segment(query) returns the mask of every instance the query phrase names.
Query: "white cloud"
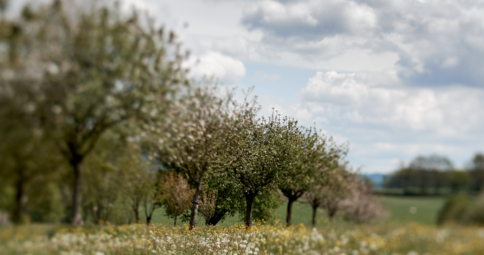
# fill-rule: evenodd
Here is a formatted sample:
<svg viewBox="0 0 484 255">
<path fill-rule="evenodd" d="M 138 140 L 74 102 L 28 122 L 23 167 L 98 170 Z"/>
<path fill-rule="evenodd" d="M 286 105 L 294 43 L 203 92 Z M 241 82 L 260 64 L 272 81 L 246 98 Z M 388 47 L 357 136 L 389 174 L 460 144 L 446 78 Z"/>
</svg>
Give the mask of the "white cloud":
<svg viewBox="0 0 484 255">
<path fill-rule="evenodd" d="M 311 15 L 310 6 L 303 4 L 296 3 L 289 6 L 283 4 L 276 1 L 261 1 L 258 5 L 253 7 L 246 10 L 246 15 L 262 15 L 262 19 L 264 23 L 271 24 L 286 25 L 295 23 L 300 25 L 313 27 L 318 24 L 318 21 Z"/>
<path fill-rule="evenodd" d="M 349 27 L 352 32 L 358 34 L 365 31 L 370 30 L 375 27 L 376 27 L 377 23 L 377 18 L 375 14 L 375 10 L 365 5 L 354 3 L 356 2 L 349 2 L 347 7 L 345 9 L 345 17 L 349 24 Z"/>
<path fill-rule="evenodd" d="M 198 58 L 194 57 L 190 58 L 185 65 L 186 67 L 190 67 L 190 74 L 193 78 L 197 79 L 205 77 L 211 78 L 215 78 L 223 84 L 228 85 L 233 85 L 237 83 L 239 79 L 245 75 L 246 70 L 243 62 L 220 53 L 211 51 L 204 55 Z"/>
<path fill-rule="evenodd" d="M 248 57 L 248 41 L 245 39 L 241 37 L 232 37 L 230 38 L 226 38 L 215 41 L 214 46 L 214 48 L 223 53 L 224 54 L 240 59 L 244 59 Z"/>
<path fill-rule="evenodd" d="M 357 123 L 376 124 L 391 127 L 407 127 L 413 130 L 430 130 L 441 135 L 454 135 L 460 132 L 466 132 L 479 129 L 484 127 L 484 113 L 480 110 L 484 106 L 484 102 L 480 99 L 484 98 L 484 91 L 480 89 L 456 87 L 452 87 L 439 90 L 433 90 L 425 88 L 408 88 L 401 86 L 382 86 L 371 81 L 371 74 L 345 73 L 338 73 L 334 71 L 328 72 L 318 72 L 314 77 L 310 79 L 307 85 L 301 92 L 301 99 L 310 108 L 318 107 L 325 118 L 342 119 Z"/>
<path fill-rule="evenodd" d="M 372 155 L 380 153 L 392 153 L 397 152 L 401 157 L 410 158 L 416 155 L 428 154 L 430 152 L 438 154 L 444 154 L 451 155 L 456 153 L 460 150 L 457 146 L 435 143 L 399 143 L 399 144 L 387 142 L 377 142 L 370 145 L 372 146 L 355 146 L 354 150 L 358 150 L 359 154 L 363 156 L 366 155 Z"/>
<path fill-rule="evenodd" d="M 257 82 L 273 82 L 281 79 L 281 78 L 280 74 L 276 73 L 267 73 L 259 71 L 255 71 L 254 75 L 252 76 L 251 80 Z"/>
<path fill-rule="evenodd" d="M 398 55 L 396 64 L 401 78 L 408 84 L 414 84 L 430 86 L 437 85 L 457 85 L 482 86 L 484 78 L 484 15 L 484 6 L 478 1 L 445 1 L 431 0 L 423 2 L 416 1 L 386 0 L 371 1 L 331 0 L 275 1 L 254 2 L 245 12 L 242 21 L 249 30 L 263 31 L 264 35 L 259 48 L 261 57 L 269 49 L 273 54 L 272 59 L 280 58 L 288 63 L 294 63 L 293 59 L 286 60 L 288 53 L 295 54 L 300 59 L 313 62 L 317 59 L 338 59 L 347 51 L 368 50 L 373 53 L 389 53 Z M 318 22 L 308 23 L 306 17 Z M 387 68 L 394 69 L 392 63 L 388 63 Z M 346 65 L 352 65 L 351 61 L 345 60 Z M 354 59 L 361 59 L 361 56 L 354 55 Z"/>
<path fill-rule="evenodd" d="M 455 66 L 459 63 L 459 58 L 455 57 L 450 57 L 446 59 L 445 59 L 442 64 L 442 68 L 446 68 L 445 69 L 454 67 Z"/>
</svg>

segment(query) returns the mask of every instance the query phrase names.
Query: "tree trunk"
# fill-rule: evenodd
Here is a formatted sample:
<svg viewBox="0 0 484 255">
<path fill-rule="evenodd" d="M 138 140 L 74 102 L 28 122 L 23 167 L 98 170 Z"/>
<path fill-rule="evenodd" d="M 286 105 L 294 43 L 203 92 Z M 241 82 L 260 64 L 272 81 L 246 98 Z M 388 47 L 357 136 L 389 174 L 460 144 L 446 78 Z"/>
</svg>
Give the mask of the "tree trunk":
<svg viewBox="0 0 484 255">
<path fill-rule="evenodd" d="M 200 179 L 198 183 L 197 187 L 193 200 L 192 204 L 193 204 L 190 221 L 189 228 L 189 230 L 193 230 L 196 224 L 196 217 L 198 212 L 200 196 L 202 191 L 202 180 Z"/>
<path fill-rule="evenodd" d="M 73 168 L 74 172 L 74 183 L 73 196 L 72 200 L 73 206 L 72 218 L 71 221 L 74 226 L 79 226 L 83 225 L 82 215 L 81 214 L 82 201 L 81 194 L 82 190 L 81 187 L 82 183 L 81 158 L 78 156 L 74 156 L 75 159 L 71 161 L 71 164 Z"/>
<path fill-rule="evenodd" d="M 246 229 L 249 230 L 251 229 L 252 224 L 252 220 L 253 206 L 254 200 L 256 196 L 256 193 L 252 192 L 250 192 L 245 194 L 246 198 L 246 215 L 245 219 Z"/>
<path fill-rule="evenodd" d="M 101 223 L 102 219 L 102 212 L 103 208 L 101 204 L 101 203 L 98 202 L 97 205 L 97 209 L 96 213 L 97 223 L 95 224 L 99 225 Z"/>
<path fill-rule="evenodd" d="M 312 214 L 312 227 L 314 228 L 316 225 L 316 220 L 317 208 L 319 207 L 315 206 L 312 206 L 313 211 Z"/>
<path fill-rule="evenodd" d="M 91 207 L 92 216 L 95 223 L 97 226 L 100 222 L 99 221 L 98 212 L 98 208 L 96 204 L 93 204 Z"/>
<path fill-rule="evenodd" d="M 139 205 L 138 203 L 136 207 L 133 207 L 133 211 L 135 216 L 135 221 L 136 223 L 140 223 L 139 210 Z"/>
<path fill-rule="evenodd" d="M 147 194 L 144 198 L 143 203 L 147 226 L 150 224 L 154 210 L 158 209 L 157 208 L 156 205 L 151 196 L 151 194 Z"/>
<path fill-rule="evenodd" d="M 17 173 L 17 178 L 16 187 L 17 191 L 15 201 L 15 208 L 12 217 L 13 222 L 17 224 L 20 224 L 22 220 L 22 214 L 24 210 L 23 202 L 22 199 L 24 195 L 24 185 L 25 179 L 24 181 L 23 167 L 19 167 Z"/>
<path fill-rule="evenodd" d="M 174 220 L 174 226 L 177 226 L 177 216 L 179 215 L 175 215 Z"/>
<path fill-rule="evenodd" d="M 331 223 L 332 223 L 335 215 L 336 215 L 337 209 L 334 207 L 329 207 L 327 208 L 328 212 L 328 217 Z"/>
<path fill-rule="evenodd" d="M 282 189 L 281 187 L 281 190 L 284 196 L 288 198 L 288 202 L 286 214 L 286 227 L 288 227 L 292 225 L 292 221 L 291 223 L 292 217 L 292 209 L 293 203 L 299 199 L 304 193 L 305 192 L 304 190 L 290 189 Z"/>
<path fill-rule="evenodd" d="M 292 197 L 288 197 L 288 202 L 286 216 L 286 225 L 287 227 L 291 226 L 292 207 L 293 203 L 297 200 Z"/>
<path fill-rule="evenodd" d="M 214 226 L 224 217 L 228 210 L 227 209 L 223 209 L 217 213 L 215 213 L 213 217 L 209 218 L 206 222 L 206 225 L 210 225 Z"/>
</svg>

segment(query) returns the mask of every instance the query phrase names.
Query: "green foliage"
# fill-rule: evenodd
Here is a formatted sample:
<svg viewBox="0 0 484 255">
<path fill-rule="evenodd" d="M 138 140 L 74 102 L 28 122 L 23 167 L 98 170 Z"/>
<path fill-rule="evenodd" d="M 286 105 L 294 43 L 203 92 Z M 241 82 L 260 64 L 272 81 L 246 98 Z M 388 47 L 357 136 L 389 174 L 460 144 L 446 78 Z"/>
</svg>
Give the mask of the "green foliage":
<svg viewBox="0 0 484 255">
<path fill-rule="evenodd" d="M 450 187 L 454 193 L 459 191 L 463 191 L 467 190 L 471 183 L 471 176 L 468 171 L 450 171 L 449 173 L 449 177 Z"/>
<path fill-rule="evenodd" d="M 14 145 L 23 148 L 36 148 L 40 146 L 30 146 L 36 134 L 54 144 L 72 168 L 74 180 L 72 190 L 72 222 L 76 225 L 83 224 L 80 210 L 82 203 L 82 162 L 93 150 L 104 133 L 124 123 L 135 120 L 140 123 L 157 121 L 171 105 L 171 101 L 182 84 L 189 84 L 185 77 L 186 72 L 181 66 L 183 58 L 179 51 L 180 46 L 172 32 L 168 34 L 135 14 L 127 16 L 121 13 L 120 7 L 109 5 L 98 5 L 91 8 L 69 8 L 69 1 L 58 0 L 46 5 L 40 5 L 35 9 L 26 6 L 19 19 L 12 20 L 2 12 L 0 26 L 0 42 L 2 46 L 0 61 L 0 66 L 4 72 L 0 76 L 0 104 L 2 108 L 14 111 L 4 116 L 13 116 L 24 124 L 26 130 L 21 133 L 25 139 L 16 143 L 8 143 L 8 150 L 18 152 Z M 23 165 L 17 172 L 24 176 Z M 136 130 L 136 125 L 127 125 Z M 22 158 L 31 153 L 22 153 Z"/>
<path fill-rule="evenodd" d="M 286 222 L 287 226 L 291 225 L 291 217 L 292 203 L 298 199 L 307 192 L 319 184 L 331 168 L 340 160 L 344 153 L 344 151 L 333 143 L 332 138 L 327 138 L 317 133 L 315 129 L 311 128 L 307 129 L 303 127 L 299 127 L 294 130 L 290 142 L 289 151 L 287 157 L 288 164 L 281 169 L 284 173 L 285 177 L 278 181 L 280 190 L 284 196 L 288 198 L 288 209 Z"/>
<path fill-rule="evenodd" d="M 0 183 L 3 185 L 0 185 L 0 210 L 4 212 L 10 212 L 13 210 L 14 204 L 15 190 L 9 179 L 0 177 Z"/>
<path fill-rule="evenodd" d="M 232 178 L 238 180 L 245 194 L 256 194 L 265 188 L 274 189 L 276 182 L 282 180 L 285 176 L 284 167 L 290 163 L 290 148 L 293 146 L 291 138 L 297 128 L 297 122 L 284 118 L 274 116 L 268 119 L 263 118 L 259 120 L 250 120 L 242 124 L 239 128 L 237 143 L 231 146 L 235 154 L 241 155 L 233 168 L 229 169 Z"/>
<path fill-rule="evenodd" d="M 388 189 L 402 189 L 404 195 L 445 195 L 452 193 L 466 192 L 472 195 L 476 195 L 481 191 L 484 180 L 484 155 L 477 152 L 465 169 L 458 170 L 453 168 L 452 164 L 448 158 L 440 156 L 418 157 L 407 166 L 401 166 L 398 170 L 387 176 L 383 186 Z"/>
<path fill-rule="evenodd" d="M 254 200 L 253 216 L 253 220 L 257 221 L 266 222 L 274 222 L 276 216 L 274 212 L 278 208 L 282 205 L 284 201 L 278 193 L 279 192 L 267 190 L 263 190 Z M 246 212 L 246 203 L 241 203 L 239 210 L 240 219 L 243 221 L 245 220 Z"/>
<path fill-rule="evenodd" d="M 275 192 L 262 192 L 255 198 L 254 203 L 254 207 L 253 216 L 255 220 L 266 222 L 273 222 L 275 217 L 274 212 L 283 202 L 279 194 Z"/>
<path fill-rule="evenodd" d="M 38 222 L 59 223 L 65 219 L 66 213 L 62 195 L 59 186 L 52 182 L 45 183 L 35 183 L 30 186 L 35 190 L 35 196 L 30 195 L 29 200 L 33 200 L 30 205 L 29 216 L 33 222 Z"/>
<path fill-rule="evenodd" d="M 403 166 L 389 176 L 383 185 L 386 188 L 400 188 L 404 189 L 404 193 L 410 195 L 425 195 L 430 194 L 428 190 L 433 190 L 435 194 L 440 194 L 443 189 L 450 186 L 450 176 L 448 173 L 453 170 L 453 164 L 447 157 L 435 155 L 433 155 L 426 157 L 420 156 L 416 158 L 407 166 Z"/>
<path fill-rule="evenodd" d="M 482 191 L 482 185 L 484 185 L 484 155 L 480 153 L 477 153 L 473 158 L 469 168 L 469 171 L 472 178 L 471 185 L 471 187 L 472 191 L 477 192 Z"/>
<path fill-rule="evenodd" d="M 229 125 L 231 125 L 229 107 L 231 100 L 230 94 L 225 97 L 217 97 L 217 87 L 198 87 L 193 90 L 189 89 L 180 99 L 178 107 L 169 112 L 169 118 L 163 123 L 164 127 L 156 124 L 148 128 L 160 161 L 181 171 L 195 188 L 193 199 L 192 214 L 190 224 L 190 228 L 194 227 L 200 199 L 207 175 L 214 174 L 215 169 L 224 169 L 234 161 L 234 154 L 230 154 L 227 148 L 228 141 L 234 140 L 235 136 L 230 130 Z M 222 177 L 223 172 L 218 172 L 218 177 Z"/>
<path fill-rule="evenodd" d="M 233 217 L 236 213 L 242 211 L 241 207 L 245 209 L 245 198 L 238 184 L 232 180 L 223 177 L 221 176 L 226 176 L 227 172 L 223 169 L 215 170 L 213 174 L 207 176 L 205 190 L 212 190 L 217 192 L 217 197 L 215 203 L 215 209 L 214 216 L 210 219 L 206 221 L 207 224 L 214 225 L 224 221 L 228 217 Z"/>
<path fill-rule="evenodd" d="M 477 199 L 476 203 L 469 209 L 466 215 L 465 222 L 466 223 L 471 225 L 475 225 L 484 226 L 484 193 L 481 193 Z"/>
</svg>

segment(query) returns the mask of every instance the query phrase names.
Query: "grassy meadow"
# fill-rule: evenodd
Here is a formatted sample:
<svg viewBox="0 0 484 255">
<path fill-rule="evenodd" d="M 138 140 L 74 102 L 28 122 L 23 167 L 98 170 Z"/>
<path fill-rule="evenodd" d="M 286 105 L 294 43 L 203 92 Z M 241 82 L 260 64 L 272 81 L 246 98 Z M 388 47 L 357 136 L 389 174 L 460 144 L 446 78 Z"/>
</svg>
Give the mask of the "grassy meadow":
<svg viewBox="0 0 484 255">
<path fill-rule="evenodd" d="M 188 231 L 187 227 L 172 227 L 156 224 L 149 227 L 142 225 L 131 225 L 117 226 L 111 225 L 86 228 L 74 228 L 63 226 L 28 225 L 19 227 L 4 227 L 0 233 L 0 254 L 60 254 L 67 255 L 92 254 L 97 255 L 120 254 L 339 254 L 409 255 L 426 254 L 484 254 L 484 229 L 471 227 L 449 227 L 439 228 L 412 223 L 388 223 L 356 225 L 335 225 L 311 229 L 300 225 L 285 229 L 282 225 L 258 225 L 253 227 L 251 231 L 246 231 L 243 225 L 239 224 L 230 226 L 198 227 L 193 231 Z"/>
<path fill-rule="evenodd" d="M 310 228 L 311 209 L 307 204 L 295 203 L 293 210 L 293 228 L 284 228 L 285 212 L 285 204 L 275 211 L 276 219 L 270 224 L 258 224 L 247 232 L 238 217 L 231 217 L 216 227 L 205 227 L 200 217 L 196 231 L 188 231 L 186 223 L 182 223 L 177 227 L 172 226 L 173 220 L 165 216 L 163 210 L 156 210 L 152 226 L 146 228 L 145 224 L 117 226 L 109 225 L 74 228 L 69 226 L 32 224 L 17 227 L 9 226 L 0 228 L 0 254 L 93 254 L 97 255 L 118 254 L 336 254 L 340 255 L 379 254 L 397 255 L 438 254 L 484 254 L 484 228 L 452 226 L 439 227 L 435 226 L 437 213 L 443 203 L 444 198 L 394 197 L 379 197 L 388 210 L 389 215 L 387 219 L 370 224 L 355 225 L 337 218 L 332 224 L 326 218 L 323 211 L 318 211 L 318 223 L 316 228 Z"/>
<path fill-rule="evenodd" d="M 388 220 L 403 223 L 416 222 L 420 224 L 427 225 L 435 225 L 437 221 L 437 216 L 439 211 L 444 204 L 445 198 L 443 197 L 415 197 L 393 196 L 389 196 L 387 197 L 380 197 L 380 200 L 389 212 L 389 216 Z"/>
</svg>

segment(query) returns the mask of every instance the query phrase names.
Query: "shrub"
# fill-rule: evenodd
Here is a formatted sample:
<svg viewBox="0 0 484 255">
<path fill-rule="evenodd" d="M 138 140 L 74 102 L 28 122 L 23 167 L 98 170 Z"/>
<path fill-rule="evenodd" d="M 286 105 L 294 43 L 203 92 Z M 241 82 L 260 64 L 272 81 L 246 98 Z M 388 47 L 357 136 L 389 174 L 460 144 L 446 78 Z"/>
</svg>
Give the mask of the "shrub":
<svg viewBox="0 0 484 255">
<path fill-rule="evenodd" d="M 375 220 L 387 217 L 387 212 L 377 199 L 374 198 L 371 188 L 364 182 L 357 179 L 351 195 L 342 202 L 342 209 L 343 213 L 345 219 L 359 224 L 363 223 L 367 223 Z"/>
<path fill-rule="evenodd" d="M 477 225 L 484 225 L 484 205 L 479 205 L 472 207 L 466 215 L 466 221 L 468 224 Z"/>
<path fill-rule="evenodd" d="M 467 221 L 472 209 L 472 203 L 470 198 L 466 195 L 456 195 L 448 197 L 438 215 L 438 224 L 441 225 L 448 223 L 464 223 Z"/>
<path fill-rule="evenodd" d="M 472 208 L 466 217 L 469 224 L 478 225 L 484 225 L 484 192 L 483 194 L 482 192 L 477 201 L 477 204 L 474 206 Z"/>
</svg>

